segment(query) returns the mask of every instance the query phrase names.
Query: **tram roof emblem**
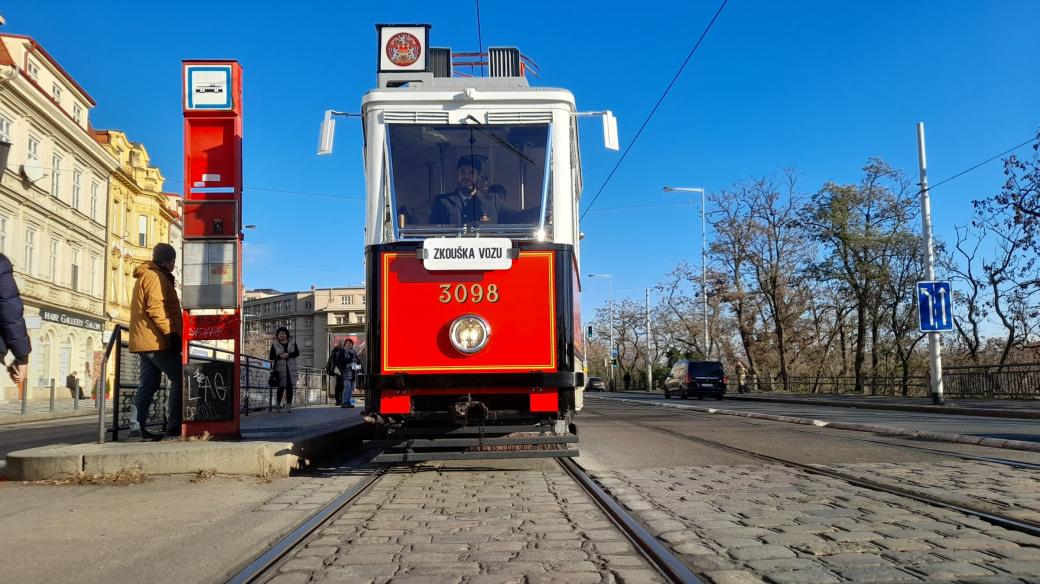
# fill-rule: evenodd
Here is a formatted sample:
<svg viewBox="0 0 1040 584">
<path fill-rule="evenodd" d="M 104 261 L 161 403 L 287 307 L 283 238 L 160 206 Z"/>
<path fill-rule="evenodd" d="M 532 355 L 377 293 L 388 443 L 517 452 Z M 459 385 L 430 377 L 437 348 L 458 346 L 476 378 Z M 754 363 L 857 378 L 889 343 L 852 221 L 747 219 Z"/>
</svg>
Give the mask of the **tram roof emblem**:
<svg viewBox="0 0 1040 584">
<path fill-rule="evenodd" d="M 379 40 L 379 49 L 378 64 L 380 73 L 428 71 L 428 55 L 429 25 L 423 24 L 408 24 L 402 25 L 376 24 Z"/>
<path fill-rule="evenodd" d="M 387 41 L 386 46 L 387 58 L 395 65 L 402 67 L 407 67 L 418 61 L 422 53 L 422 47 L 420 41 L 412 34 L 408 32 L 401 32 L 394 35 Z"/>
</svg>

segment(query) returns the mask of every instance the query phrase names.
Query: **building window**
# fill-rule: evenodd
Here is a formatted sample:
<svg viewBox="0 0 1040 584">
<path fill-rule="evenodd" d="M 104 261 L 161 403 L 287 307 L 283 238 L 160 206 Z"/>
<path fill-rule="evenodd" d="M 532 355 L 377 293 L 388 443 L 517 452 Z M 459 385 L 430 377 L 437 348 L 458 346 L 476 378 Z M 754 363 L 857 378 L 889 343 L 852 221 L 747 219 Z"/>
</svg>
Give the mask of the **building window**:
<svg viewBox="0 0 1040 584">
<path fill-rule="evenodd" d="M 346 324 L 347 324 L 347 317 L 344 315 L 336 315 L 335 318 L 335 324 L 339 325 Z"/>
<path fill-rule="evenodd" d="M 139 222 L 138 245 L 143 247 L 147 247 L 148 235 L 148 218 L 144 215 L 139 215 Z"/>
<path fill-rule="evenodd" d="M 57 284 L 57 268 L 58 258 L 59 242 L 55 239 L 50 239 L 50 248 L 48 268 L 48 274 L 50 282 Z"/>
<path fill-rule="evenodd" d="M 356 317 L 356 322 L 360 324 L 364 324 L 366 319 L 364 314 L 357 314 Z"/>
<path fill-rule="evenodd" d="M 342 305 L 346 305 L 350 304 L 350 297 L 348 296 L 340 296 L 339 298 L 341 306 Z"/>
<path fill-rule="evenodd" d="M 27 155 L 27 160 L 37 162 L 40 160 L 39 154 L 40 140 L 32 136 L 28 136 Z"/>
<path fill-rule="evenodd" d="M 80 254 L 79 250 L 72 250 L 71 255 L 70 285 L 72 289 L 78 291 L 79 289 L 79 274 Z"/>
<path fill-rule="evenodd" d="M 28 73 L 33 80 L 38 80 L 39 76 L 39 66 L 31 60 L 27 62 L 27 69 Z"/>
<path fill-rule="evenodd" d="M 7 141 L 11 141 L 12 131 L 12 123 L 7 117 L 0 115 L 0 137 Z"/>
<path fill-rule="evenodd" d="M 5 216 L 0 216 L 0 253 L 7 254 L 7 247 L 6 245 L 8 229 L 8 218 Z"/>
<path fill-rule="evenodd" d="M 52 96 L 54 100 L 60 103 L 62 99 L 63 90 L 59 84 L 55 83 L 52 86 Z"/>
<path fill-rule="evenodd" d="M 82 117 L 82 108 L 78 103 L 73 105 L 73 117 L 77 124 L 81 123 Z"/>
<path fill-rule="evenodd" d="M 98 295 L 98 277 L 97 279 L 98 272 L 99 258 L 96 256 L 91 256 L 90 261 L 89 284 L 89 291 L 91 295 L 96 296 Z"/>
<path fill-rule="evenodd" d="M 56 198 L 60 197 L 61 177 L 61 171 L 62 157 L 57 154 L 52 155 L 51 173 L 52 177 L 51 194 Z"/>
<path fill-rule="evenodd" d="M 77 210 L 79 210 L 80 204 L 82 173 L 81 169 L 75 169 L 73 173 L 72 202 L 72 207 Z"/>
<path fill-rule="evenodd" d="M 99 185 L 97 182 L 92 182 L 91 186 L 90 201 L 90 210 L 89 208 L 90 217 L 95 220 L 97 219 L 97 212 Z"/>
<path fill-rule="evenodd" d="M 35 229 L 27 228 L 25 235 L 25 245 L 24 254 L 25 274 L 34 275 L 34 267 L 35 245 L 36 233 Z"/>
</svg>

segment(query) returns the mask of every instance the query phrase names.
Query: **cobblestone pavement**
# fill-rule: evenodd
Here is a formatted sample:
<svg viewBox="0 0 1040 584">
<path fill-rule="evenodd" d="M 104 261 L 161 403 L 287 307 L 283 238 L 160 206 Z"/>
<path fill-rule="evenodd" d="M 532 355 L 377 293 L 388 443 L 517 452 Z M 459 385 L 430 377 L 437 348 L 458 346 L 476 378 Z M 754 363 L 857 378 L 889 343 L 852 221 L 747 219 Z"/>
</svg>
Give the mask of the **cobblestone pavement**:
<svg viewBox="0 0 1040 584">
<path fill-rule="evenodd" d="M 509 469 L 491 466 L 483 460 L 479 469 L 443 463 L 426 464 L 413 469 L 395 469 L 383 477 L 356 502 L 314 536 L 279 567 L 279 573 L 269 581 L 275 584 L 297 584 L 308 582 L 413 583 L 524 583 L 598 584 L 603 583 L 654 583 L 662 581 L 573 480 L 552 462 L 545 460 Z M 324 486 L 317 483 L 291 490 L 280 502 L 270 501 L 265 507 L 303 504 L 311 496 L 316 503 Z"/>
<path fill-rule="evenodd" d="M 690 566 L 717 584 L 769 583 L 776 584 L 827 584 L 841 582 L 1040 582 L 1040 539 L 991 525 L 973 517 L 852 486 L 844 482 L 771 465 L 738 465 L 595 472 L 596 479 L 640 518 L 662 540 Z"/>
<path fill-rule="evenodd" d="M 835 465 L 828 467 L 853 476 L 897 486 L 941 499 L 951 503 L 967 506 L 1024 520 L 1040 522 L 1040 471 L 1021 469 L 999 464 L 969 461 L 950 461 L 924 464 L 859 464 Z"/>
</svg>

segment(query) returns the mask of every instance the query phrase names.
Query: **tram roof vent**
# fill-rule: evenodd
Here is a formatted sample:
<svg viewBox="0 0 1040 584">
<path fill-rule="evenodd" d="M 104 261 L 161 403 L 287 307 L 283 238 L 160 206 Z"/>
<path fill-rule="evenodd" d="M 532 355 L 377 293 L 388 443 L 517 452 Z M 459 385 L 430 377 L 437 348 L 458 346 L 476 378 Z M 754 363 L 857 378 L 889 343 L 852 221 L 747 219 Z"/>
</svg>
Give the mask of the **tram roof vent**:
<svg viewBox="0 0 1040 584">
<path fill-rule="evenodd" d="M 515 48 L 498 48 L 492 47 L 488 49 L 488 55 L 487 59 L 489 64 L 490 77 L 522 77 L 524 73 L 519 49 Z"/>
</svg>

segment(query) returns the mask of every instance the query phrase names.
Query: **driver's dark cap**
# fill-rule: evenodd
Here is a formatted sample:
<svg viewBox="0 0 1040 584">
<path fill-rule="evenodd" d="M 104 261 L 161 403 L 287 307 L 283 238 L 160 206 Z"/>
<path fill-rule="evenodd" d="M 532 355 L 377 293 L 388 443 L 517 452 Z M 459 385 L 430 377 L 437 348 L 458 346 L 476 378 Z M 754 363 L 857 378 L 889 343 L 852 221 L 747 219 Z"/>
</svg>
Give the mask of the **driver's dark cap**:
<svg viewBox="0 0 1040 584">
<path fill-rule="evenodd" d="M 471 167 L 478 171 L 478 172 L 482 170 L 482 161 L 483 157 L 478 155 L 467 155 L 459 158 L 457 168 L 461 168 L 465 166 Z"/>
</svg>

